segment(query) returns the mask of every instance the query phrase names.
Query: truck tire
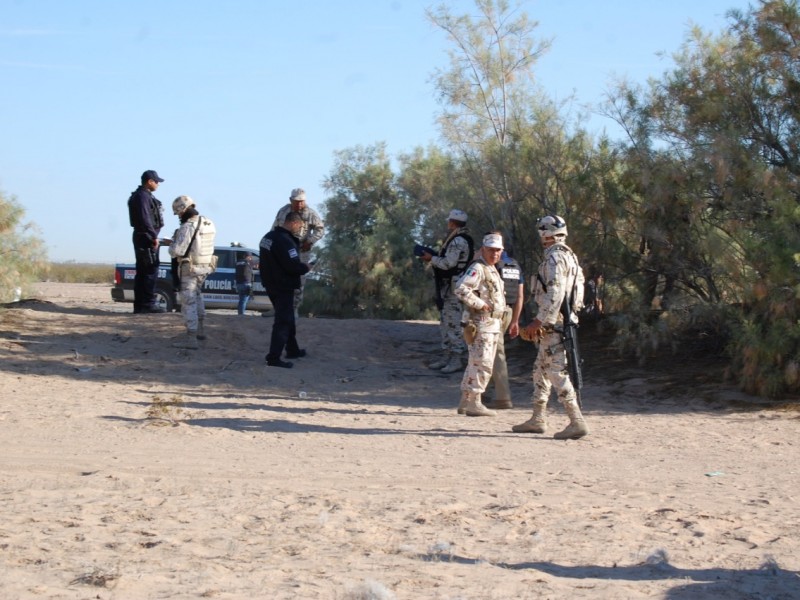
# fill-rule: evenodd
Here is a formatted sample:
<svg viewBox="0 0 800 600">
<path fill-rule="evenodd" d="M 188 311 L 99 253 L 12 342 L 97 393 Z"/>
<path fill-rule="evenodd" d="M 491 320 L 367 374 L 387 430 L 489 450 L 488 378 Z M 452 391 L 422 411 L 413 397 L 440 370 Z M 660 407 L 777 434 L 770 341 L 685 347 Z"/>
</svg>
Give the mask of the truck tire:
<svg viewBox="0 0 800 600">
<path fill-rule="evenodd" d="M 175 301 L 171 292 L 161 287 L 156 287 L 155 293 L 156 297 L 156 301 L 158 305 L 162 306 L 167 312 L 172 312 L 175 308 Z"/>
</svg>

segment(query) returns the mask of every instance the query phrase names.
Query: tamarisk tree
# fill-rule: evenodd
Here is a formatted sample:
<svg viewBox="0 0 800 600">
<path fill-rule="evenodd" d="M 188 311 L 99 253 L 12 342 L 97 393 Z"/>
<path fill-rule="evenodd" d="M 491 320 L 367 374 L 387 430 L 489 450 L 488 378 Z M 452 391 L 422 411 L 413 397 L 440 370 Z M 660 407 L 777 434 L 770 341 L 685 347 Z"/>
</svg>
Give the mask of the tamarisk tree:
<svg viewBox="0 0 800 600">
<path fill-rule="evenodd" d="M 8 196 L 0 190 L 0 300 L 7 301 L 13 299 L 17 288 L 24 290 L 47 266 L 46 254 L 43 243 L 36 233 L 35 227 L 31 224 L 23 222 L 25 211 L 14 196 Z"/>
</svg>

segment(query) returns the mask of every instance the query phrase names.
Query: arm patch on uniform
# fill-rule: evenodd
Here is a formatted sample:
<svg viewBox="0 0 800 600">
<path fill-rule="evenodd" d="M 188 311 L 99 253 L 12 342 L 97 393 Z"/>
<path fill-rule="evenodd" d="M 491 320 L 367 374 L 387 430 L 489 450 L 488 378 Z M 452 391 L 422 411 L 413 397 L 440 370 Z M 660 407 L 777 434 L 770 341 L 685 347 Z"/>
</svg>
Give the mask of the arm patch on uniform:
<svg viewBox="0 0 800 600">
<path fill-rule="evenodd" d="M 466 274 L 466 278 L 471 279 L 477 278 L 478 274 L 477 269 L 474 267 L 470 267 L 467 272 Z"/>
<path fill-rule="evenodd" d="M 298 258 L 298 253 L 296 249 L 295 248 L 291 248 L 289 251 L 289 254 L 290 258 Z"/>
</svg>

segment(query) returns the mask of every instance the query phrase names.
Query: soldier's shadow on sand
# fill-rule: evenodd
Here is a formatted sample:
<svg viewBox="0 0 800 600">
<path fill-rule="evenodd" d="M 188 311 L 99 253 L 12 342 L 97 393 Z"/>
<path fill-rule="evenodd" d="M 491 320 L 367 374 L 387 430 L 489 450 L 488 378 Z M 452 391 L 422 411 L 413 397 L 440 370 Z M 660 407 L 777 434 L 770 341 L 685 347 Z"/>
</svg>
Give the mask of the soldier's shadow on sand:
<svg viewBox="0 0 800 600">
<path fill-rule="evenodd" d="M 443 429 L 417 430 L 398 428 L 383 428 L 367 427 L 361 428 L 317 425 L 273 418 L 261 419 L 241 418 L 206 418 L 202 417 L 186 418 L 135 418 L 110 415 L 100 416 L 101 419 L 139 425 L 165 425 L 228 429 L 239 432 L 256 433 L 320 433 L 338 435 L 373 436 L 378 435 L 418 435 L 422 437 L 450 437 L 455 438 L 467 436 L 498 439 L 508 437 L 512 434 L 487 432 L 481 429 L 463 428 L 456 431 Z"/>
<path fill-rule="evenodd" d="M 800 573 L 782 569 L 772 561 L 767 561 L 758 569 L 742 570 L 718 568 L 688 569 L 674 567 L 661 558 L 654 561 L 634 565 L 605 567 L 593 565 L 566 566 L 544 561 L 516 563 L 490 562 L 493 566 L 511 570 L 534 570 L 563 579 L 586 580 L 623 580 L 640 582 L 645 581 L 673 580 L 680 583 L 658 596 L 671 600 L 698 600 L 723 598 L 757 600 L 791 599 L 800 597 Z M 474 559 L 446 553 L 430 552 L 419 556 L 420 560 L 443 563 L 452 562 L 469 565 L 489 562 L 482 559 Z"/>
<path fill-rule="evenodd" d="M 38 299 L 25 299 L 15 302 L 5 303 L 0 306 L 5 309 L 26 309 L 38 312 L 42 312 L 88 316 L 109 316 L 110 310 L 90 308 L 79 306 L 65 306 L 54 303 L 50 301 Z M 126 312 L 132 312 L 128 309 Z"/>
<path fill-rule="evenodd" d="M 199 351 L 172 349 L 170 336 L 182 331 L 181 316 L 176 313 L 139 318 L 103 308 L 58 305 L 48 301 L 33 300 L 14 303 L 15 308 L 64 315 L 63 327 L 26 328 L 24 319 L 10 319 L 0 327 L 0 341 L 5 340 L 26 351 L 9 354 L 10 360 L 0 361 L 0 371 L 21 375 L 50 375 L 92 382 L 137 383 L 143 379 L 168 386 L 164 393 L 196 394 L 212 401 L 215 396 L 236 396 L 243 390 L 253 401 L 268 401 L 287 386 L 295 390 L 307 384 L 310 400 L 316 392 L 323 400 L 352 404 L 368 397 L 370 411 L 398 407 L 452 408 L 458 403 L 460 374 L 444 375 L 426 367 L 440 352 L 439 330 L 434 322 L 416 322 L 371 320 L 327 321 L 307 339 L 312 354 L 289 373 L 265 371 L 262 348 L 269 329 L 260 318 L 242 322 L 234 315 L 209 316 L 210 341 Z M 664 354 L 644 367 L 612 350 L 612 335 L 595 327 L 581 328 L 585 372 L 584 407 L 588 414 L 673 413 L 688 411 L 746 411 L 769 407 L 771 403 L 750 398 L 721 383 L 721 357 Z M 530 409 L 531 373 L 537 347 L 517 339 L 506 341 L 508 370 L 515 409 Z M 327 381 L 313 383 L 321 367 L 331 360 L 334 367 L 326 373 Z M 339 346 L 334 342 L 343 334 L 363 343 Z M 208 384 L 198 390 L 197 383 L 212 384 L 225 383 L 225 393 L 215 392 Z M 269 395 L 252 392 L 253 382 L 270 390 Z M 71 328 L 70 315 L 89 317 Z M 310 320 L 302 325 L 311 329 L 320 322 Z"/>
</svg>

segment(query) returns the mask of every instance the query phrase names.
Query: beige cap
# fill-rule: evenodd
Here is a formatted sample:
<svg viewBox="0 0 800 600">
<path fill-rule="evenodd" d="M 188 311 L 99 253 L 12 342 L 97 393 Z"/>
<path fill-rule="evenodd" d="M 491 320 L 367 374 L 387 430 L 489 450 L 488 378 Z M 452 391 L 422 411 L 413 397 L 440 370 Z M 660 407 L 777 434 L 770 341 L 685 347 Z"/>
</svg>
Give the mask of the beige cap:
<svg viewBox="0 0 800 600">
<path fill-rule="evenodd" d="M 452 209 L 449 214 L 448 220 L 453 220 L 466 223 L 468 219 L 467 213 L 462 210 L 458 209 Z"/>
<path fill-rule="evenodd" d="M 501 235 L 497 234 L 488 234 L 483 238 L 482 245 L 485 247 L 499 249 L 503 249 L 503 244 Z"/>
</svg>

